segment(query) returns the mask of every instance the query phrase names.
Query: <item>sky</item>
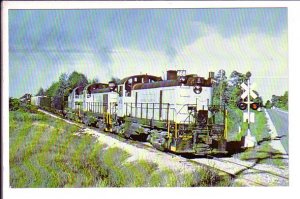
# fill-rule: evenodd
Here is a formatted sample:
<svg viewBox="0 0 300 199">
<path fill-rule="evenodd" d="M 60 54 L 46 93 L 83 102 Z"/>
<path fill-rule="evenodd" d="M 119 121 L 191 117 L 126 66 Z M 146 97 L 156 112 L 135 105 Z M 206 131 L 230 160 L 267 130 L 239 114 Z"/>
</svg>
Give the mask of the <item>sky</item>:
<svg viewBox="0 0 300 199">
<path fill-rule="evenodd" d="M 207 78 L 209 71 L 225 70 L 228 77 L 233 70 L 244 73 L 250 70 L 252 74 L 251 81 L 264 100 L 271 99 L 272 94 L 283 95 L 288 89 L 288 37 L 287 8 L 250 8 L 222 9 L 215 8 L 211 9 L 111 9 L 67 10 L 9 10 L 9 97 L 19 97 L 26 93 L 37 93 L 40 87 L 47 88 L 63 73 L 69 74 L 75 70 L 84 74 L 90 79 L 97 78 L 102 82 L 107 82 L 113 77 L 123 78 L 135 74 L 151 74 L 165 77 L 167 70 L 185 69 L 189 73 L 197 74 Z"/>
</svg>

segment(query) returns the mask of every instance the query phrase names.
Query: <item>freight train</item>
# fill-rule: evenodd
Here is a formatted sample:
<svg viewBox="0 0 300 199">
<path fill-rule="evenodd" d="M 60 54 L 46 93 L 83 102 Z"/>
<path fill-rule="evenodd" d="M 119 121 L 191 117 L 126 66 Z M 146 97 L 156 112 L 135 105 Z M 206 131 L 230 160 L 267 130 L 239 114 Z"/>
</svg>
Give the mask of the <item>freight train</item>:
<svg viewBox="0 0 300 199">
<path fill-rule="evenodd" d="M 212 104 L 213 86 L 212 88 L 214 74 L 210 71 L 208 79 L 194 74 L 186 74 L 186 70 L 168 71 L 166 80 L 156 76 L 146 74 L 144 75 L 135 75 L 124 78 L 119 82 L 99 83 L 91 84 L 85 87 L 78 87 L 73 90 L 68 97 L 68 109 L 76 112 L 83 123 L 91 124 L 89 118 L 94 118 L 94 123 L 100 128 L 105 131 L 112 132 L 128 138 L 141 140 L 150 142 L 154 147 L 160 150 L 181 154 L 188 154 L 203 155 L 215 153 L 226 153 L 227 126 L 226 123 L 226 111 L 224 106 L 216 105 Z M 42 98 L 41 102 L 46 99 Z"/>
</svg>

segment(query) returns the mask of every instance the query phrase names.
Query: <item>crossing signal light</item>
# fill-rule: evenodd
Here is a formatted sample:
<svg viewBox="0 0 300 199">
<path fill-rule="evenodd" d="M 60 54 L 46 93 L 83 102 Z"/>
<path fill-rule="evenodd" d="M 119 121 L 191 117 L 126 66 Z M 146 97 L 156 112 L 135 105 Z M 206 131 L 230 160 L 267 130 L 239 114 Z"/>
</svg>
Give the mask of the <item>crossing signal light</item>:
<svg viewBox="0 0 300 199">
<path fill-rule="evenodd" d="M 253 103 L 251 104 L 250 105 L 251 109 L 256 110 L 259 108 L 259 104 L 257 103 Z"/>
<path fill-rule="evenodd" d="M 245 110 L 247 108 L 247 104 L 243 102 L 239 102 L 237 105 L 240 110 Z"/>
</svg>

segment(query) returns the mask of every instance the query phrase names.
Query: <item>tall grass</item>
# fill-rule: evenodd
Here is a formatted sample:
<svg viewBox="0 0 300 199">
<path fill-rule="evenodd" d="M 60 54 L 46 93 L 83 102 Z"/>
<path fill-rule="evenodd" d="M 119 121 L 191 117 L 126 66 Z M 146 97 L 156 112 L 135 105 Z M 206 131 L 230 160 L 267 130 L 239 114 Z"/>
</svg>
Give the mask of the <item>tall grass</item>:
<svg viewBox="0 0 300 199">
<path fill-rule="evenodd" d="M 69 124 L 57 119 L 52 118 L 42 114 L 35 114 L 17 111 L 12 111 L 10 114 L 10 130 L 9 135 L 10 149 L 9 153 L 10 173 L 10 186 L 13 187 L 134 187 L 169 186 L 219 186 L 220 182 L 229 183 L 219 178 L 217 173 L 210 172 L 202 169 L 193 174 L 188 174 L 176 173 L 169 169 L 159 170 L 157 164 L 149 161 L 141 160 L 131 162 L 125 161 L 131 156 L 127 152 L 119 148 L 110 148 L 105 145 L 100 143 L 93 137 L 87 134 L 82 134 L 79 136 L 73 135 L 80 130 L 79 127 Z"/>
<path fill-rule="evenodd" d="M 229 108 L 228 117 L 228 135 L 229 141 L 239 141 L 243 138 L 242 137 L 246 135 L 248 127 L 248 124 L 245 122 L 243 122 L 243 111 L 240 110 L 236 108 Z M 252 135 L 255 136 L 257 141 L 260 141 L 264 139 L 269 137 L 269 129 L 267 125 L 267 120 L 264 112 L 262 112 L 254 111 L 255 115 L 255 121 L 254 123 L 250 123 L 250 130 Z M 241 128 L 241 132 L 237 132 L 239 131 L 239 125 Z"/>
</svg>

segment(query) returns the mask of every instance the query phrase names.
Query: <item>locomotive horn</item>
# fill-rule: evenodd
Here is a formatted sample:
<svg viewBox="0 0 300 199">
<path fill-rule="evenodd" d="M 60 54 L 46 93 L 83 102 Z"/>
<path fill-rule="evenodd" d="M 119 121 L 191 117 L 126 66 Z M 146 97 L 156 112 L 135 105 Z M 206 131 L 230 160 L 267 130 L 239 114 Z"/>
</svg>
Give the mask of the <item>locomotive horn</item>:
<svg viewBox="0 0 300 199">
<path fill-rule="evenodd" d="M 186 71 L 184 70 L 179 70 L 177 71 L 178 77 L 178 78 L 180 85 L 182 85 L 186 84 L 187 79 L 186 75 Z"/>
</svg>

